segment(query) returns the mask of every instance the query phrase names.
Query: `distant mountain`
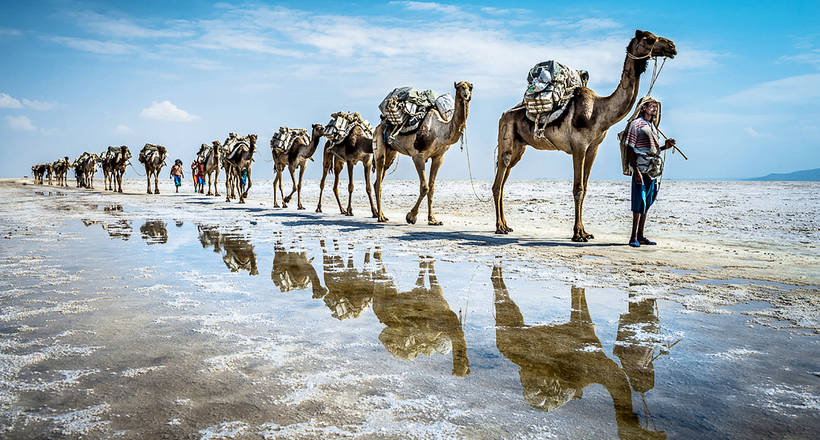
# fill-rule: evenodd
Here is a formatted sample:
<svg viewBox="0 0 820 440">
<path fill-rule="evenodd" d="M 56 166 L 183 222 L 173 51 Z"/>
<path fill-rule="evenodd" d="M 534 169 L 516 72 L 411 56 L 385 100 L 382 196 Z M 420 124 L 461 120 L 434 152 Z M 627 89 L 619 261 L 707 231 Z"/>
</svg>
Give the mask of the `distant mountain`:
<svg viewBox="0 0 820 440">
<path fill-rule="evenodd" d="M 788 173 L 773 173 L 766 176 L 748 179 L 748 180 L 759 181 L 820 181 L 820 167 L 815 169 L 804 170 Z"/>
</svg>

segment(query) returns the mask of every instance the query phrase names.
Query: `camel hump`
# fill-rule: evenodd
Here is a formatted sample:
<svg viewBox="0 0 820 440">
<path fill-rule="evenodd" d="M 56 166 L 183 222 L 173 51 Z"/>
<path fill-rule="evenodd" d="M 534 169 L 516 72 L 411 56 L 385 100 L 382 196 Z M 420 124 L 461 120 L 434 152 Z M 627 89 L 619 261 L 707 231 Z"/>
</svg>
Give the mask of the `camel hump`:
<svg viewBox="0 0 820 440">
<path fill-rule="evenodd" d="M 554 60 L 550 60 L 536 64 L 529 72 L 527 77 L 528 87 L 524 94 L 524 104 L 527 109 L 527 117 L 538 125 L 544 126 L 557 120 L 563 116 L 578 90 L 586 87 L 589 77 L 586 71 L 572 69 Z"/>
</svg>

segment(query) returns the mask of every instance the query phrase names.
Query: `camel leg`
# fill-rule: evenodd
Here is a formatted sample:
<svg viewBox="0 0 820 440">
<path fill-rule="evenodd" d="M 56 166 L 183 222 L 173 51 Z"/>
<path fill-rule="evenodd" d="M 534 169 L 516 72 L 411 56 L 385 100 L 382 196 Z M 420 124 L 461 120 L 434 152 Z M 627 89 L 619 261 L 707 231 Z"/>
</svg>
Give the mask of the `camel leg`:
<svg viewBox="0 0 820 440">
<path fill-rule="evenodd" d="M 279 206 L 277 199 L 277 183 L 281 177 L 281 173 L 280 172 L 275 170 L 275 176 L 273 182 L 273 189 L 274 207 L 278 208 Z"/>
<path fill-rule="evenodd" d="M 579 213 L 581 216 L 581 220 L 580 235 L 588 240 L 595 239 L 593 235 L 585 232 L 583 225 L 583 219 L 582 214 L 583 204 L 588 187 L 588 181 L 591 173 L 591 169 L 597 154 L 598 148 L 602 140 L 592 144 L 586 150 L 584 165 L 584 178 L 583 185 L 584 191 L 581 198 Z"/>
<path fill-rule="evenodd" d="M 218 185 L 219 167 L 218 167 L 213 171 L 214 177 L 213 185 L 214 189 L 214 194 L 215 198 L 220 196 L 218 192 Z M 209 190 L 210 188 L 210 182 L 209 184 Z M 209 176 L 210 178 L 210 173 Z"/>
<path fill-rule="evenodd" d="M 155 194 L 160 194 L 158 187 L 158 183 L 160 172 L 159 168 L 154 174 L 155 186 Z"/>
<path fill-rule="evenodd" d="M 351 161 L 347 161 L 348 179 L 349 183 L 348 184 L 348 206 L 345 215 L 349 216 L 353 216 L 352 207 L 352 196 L 354 188 L 353 175 L 354 165 Z"/>
<path fill-rule="evenodd" d="M 304 163 L 300 168 L 298 185 L 297 190 L 297 209 L 299 210 L 303 210 L 305 209 L 301 202 L 301 191 L 303 176 L 305 172 L 306 166 Z"/>
<path fill-rule="evenodd" d="M 208 190 L 206 194 L 207 196 L 211 196 L 212 194 L 212 187 L 211 172 L 209 172 L 207 173 L 208 183 Z M 195 179 L 197 179 L 196 175 L 192 177 Z M 215 189 L 215 184 L 214 187 Z"/>
<path fill-rule="evenodd" d="M 297 188 L 295 176 L 295 170 L 292 166 L 288 165 L 288 171 L 292 180 L 292 189 L 288 196 L 283 199 L 284 203 L 290 202 L 291 199 L 293 194 L 297 192 Z"/>
<path fill-rule="evenodd" d="M 343 208 L 339 197 L 338 188 L 339 183 L 340 179 L 340 174 L 344 166 L 344 162 L 340 160 L 334 159 L 334 182 L 333 191 L 341 214 L 346 214 L 346 212 Z"/>
<path fill-rule="evenodd" d="M 411 224 L 415 224 L 417 215 L 421 202 L 426 196 L 429 189 L 425 169 L 425 162 L 422 154 L 418 154 L 412 157 L 413 161 L 416 168 L 420 183 L 419 188 L 419 195 L 416 202 L 413 207 L 406 216 L 407 223 Z"/>
<path fill-rule="evenodd" d="M 318 204 L 315 212 L 319 213 L 322 212 L 322 205 L 323 191 L 325 184 L 326 178 L 329 171 L 330 166 L 333 162 L 331 154 L 327 152 L 323 156 L 323 169 L 322 176 L 320 182 L 320 191 Z"/>
<path fill-rule="evenodd" d="M 502 179 L 500 192 L 501 196 L 499 200 L 499 206 L 501 221 L 506 231 L 510 232 L 514 231 L 507 224 L 506 218 L 504 212 L 503 194 L 506 183 L 510 175 L 512 167 L 516 165 L 521 159 L 527 145 L 514 143 L 514 149 L 511 156 L 510 164 L 507 168 Z"/>
<path fill-rule="evenodd" d="M 147 194 L 152 194 L 151 188 L 150 185 L 150 170 L 149 172 L 147 165 L 146 168 L 147 188 Z"/>
<path fill-rule="evenodd" d="M 499 125 L 497 141 L 498 150 L 496 174 L 493 185 L 493 194 L 496 219 L 496 234 L 506 234 L 513 231 L 507 225 L 505 220 L 503 208 L 503 194 L 504 184 L 509 174 L 510 170 L 514 165 L 512 160 L 515 148 L 514 131 L 514 126 L 512 118 L 505 112 L 499 120 Z"/>
<path fill-rule="evenodd" d="M 574 171 L 573 186 L 574 210 L 575 218 L 572 241 L 577 242 L 584 242 L 588 241 L 581 233 L 583 230 L 581 219 L 581 208 L 585 190 L 584 183 L 584 171 L 585 153 L 573 153 L 573 163 Z"/>
<path fill-rule="evenodd" d="M 443 162 L 443 154 L 438 156 L 432 157 L 431 164 L 430 173 L 428 181 L 427 201 L 428 203 L 428 225 L 438 226 L 444 223 L 435 219 L 433 212 L 433 197 L 435 189 L 435 182 L 438 170 Z"/>
<path fill-rule="evenodd" d="M 381 158 L 376 157 L 376 164 L 377 168 L 375 188 L 374 187 L 377 207 L 378 222 L 386 222 L 390 219 L 383 215 L 381 199 L 384 179 L 387 171 L 398 153 L 392 150 L 386 150 Z"/>
<path fill-rule="evenodd" d="M 378 218 L 378 213 L 375 208 L 373 200 L 372 191 L 371 176 L 370 176 L 372 168 L 372 159 L 363 162 L 364 173 L 365 187 L 371 209 L 371 213 L 373 218 Z"/>
<path fill-rule="evenodd" d="M 284 199 L 283 185 L 282 182 L 283 180 L 282 175 L 282 171 L 284 171 L 284 169 L 282 169 L 279 173 L 279 179 L 278 184 L 280 195 L 281 196 L 283 200 L 282 207 L 285 208 L 286 206 Z"/>
</svg>

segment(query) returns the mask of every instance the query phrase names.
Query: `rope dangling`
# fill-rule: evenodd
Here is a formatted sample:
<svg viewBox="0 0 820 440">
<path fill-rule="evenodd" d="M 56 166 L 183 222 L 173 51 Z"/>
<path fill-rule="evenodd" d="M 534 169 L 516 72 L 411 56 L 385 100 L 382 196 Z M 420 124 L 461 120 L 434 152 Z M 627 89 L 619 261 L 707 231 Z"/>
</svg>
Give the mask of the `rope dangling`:
<svg viewBox="0 0 820 440">
<path fill-rule="evenodd" d="M 652 90 L 656 81 L 658 78 L 665 64 L 667 57 L 663 57 L 663 60 L 659 68 L 658 68 L 657 57 L 653 57 L 654 64 L 653 65 L 653 71 L 651 77 L 650 85 L 648 90 L 646 94 L 647 96 L 651 95 Z"/>
<path fill-rule="evenodd" d="M 490 198 L 484 199 L 480 198 L 477 193 L 475 189 L 472 175 L 471 170 L 471 165 L 470 161 L 469 150 L 466 141 L 466 126 L 464 131 L 462 131 L 461 142 L 461 148 L 464 149 L 466 148 L 466 153 L 468 165 L 468 169 L 472 190 L 477 200 L 483 203 L 487 203 L 491 200 Z"/>
</svg>

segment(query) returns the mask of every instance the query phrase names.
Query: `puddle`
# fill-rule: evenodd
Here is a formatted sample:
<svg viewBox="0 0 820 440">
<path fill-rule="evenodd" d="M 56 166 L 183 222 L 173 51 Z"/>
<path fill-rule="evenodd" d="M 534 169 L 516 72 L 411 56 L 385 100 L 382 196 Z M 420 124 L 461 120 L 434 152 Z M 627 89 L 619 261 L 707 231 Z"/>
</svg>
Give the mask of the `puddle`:
<svg viewBox="0 0 820 440">
<path fill-rule="evenodd" d="M 310 235 L 291 227 L 271 232 L 244 229 L 239 224 L 173 221 L 125 216 L 120 206 L 69 224 L 62 231 L 76 240 L 47 242 L 35 253 L 18 237 L 0 251 L 0 279 L 13 281 L 14 287 L 1 287 L 0 428 L 13 437 L 125 437 L 200 436 L 435 438 L 729 438 L 770 437 L 810 438 L 819 430 L 818 338 L 750 325 L 740 314 L 720 315 L 685 311 L 679 304 L 613 288 L 586 288 L 537 277 L 523 264 L 487 265 L 412 253 L 377 242 L 351 242 Z M 137 227 L 141 239 L 129 240 Z"/>
</svg>

